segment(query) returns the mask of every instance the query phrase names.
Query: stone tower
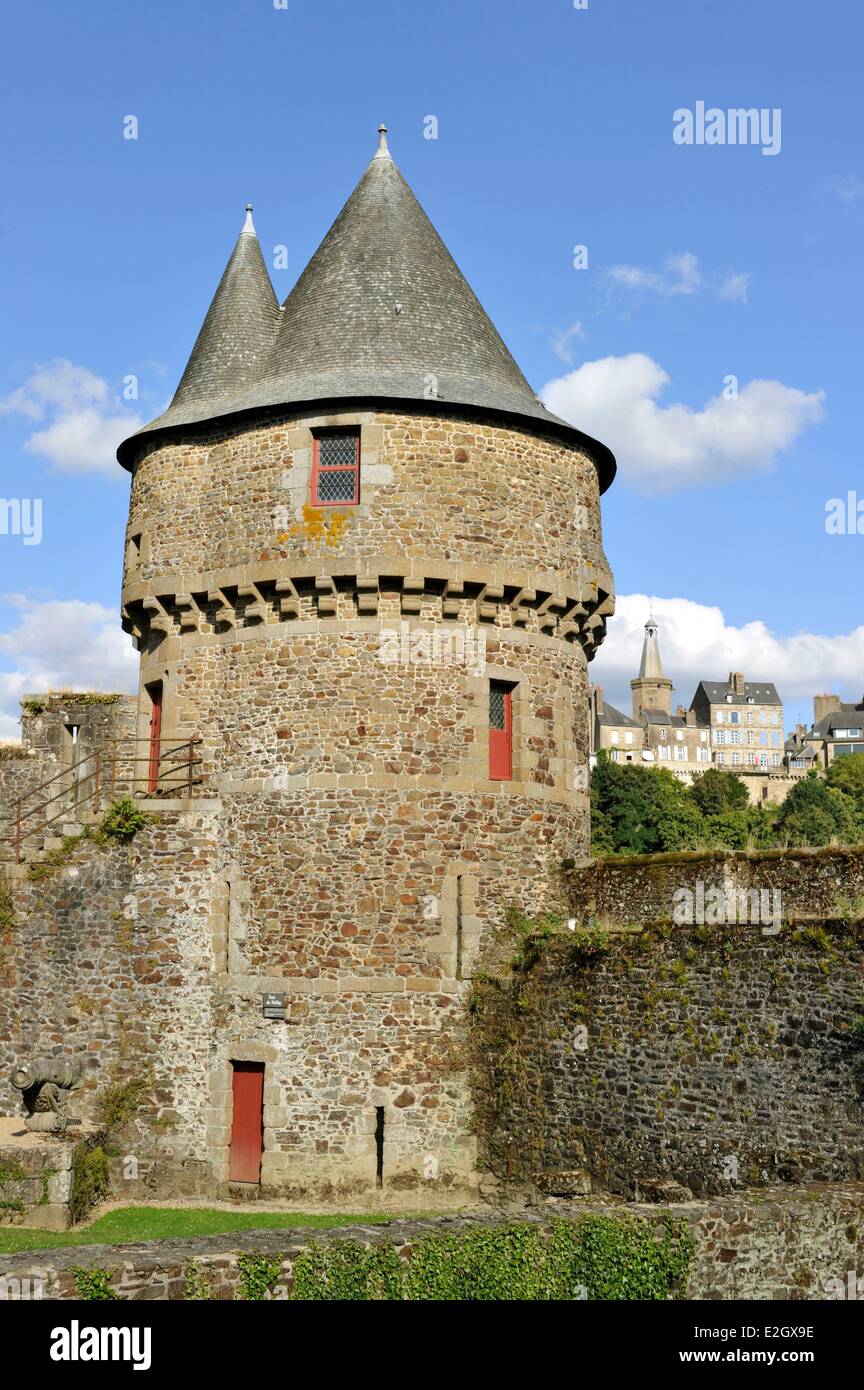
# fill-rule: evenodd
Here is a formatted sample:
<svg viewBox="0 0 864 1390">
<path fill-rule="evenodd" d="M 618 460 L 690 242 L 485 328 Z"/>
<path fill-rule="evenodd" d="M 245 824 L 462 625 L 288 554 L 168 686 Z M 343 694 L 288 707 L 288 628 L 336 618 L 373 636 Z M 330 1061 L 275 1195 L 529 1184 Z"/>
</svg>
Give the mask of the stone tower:
<svg viewBox="0 0 864 1390">
<path fill-rule="evenodd" d="M 468 1089 L 456 1048 L 477 948 L 514 900 L 531 913 L 559 903 L 559 861 L 588 850 L 588 663 L 613 611 L 613 584 L 601 544 L 600 499 L 616 467 L 609 450 L 550 413 L 536 397 L 392 160 L 382 126 L 378 152 L 283 306 L 278 305 L 256 237 L 250 210 L 169 410 L 122 445 L 117 456 L 132 475 L 123 595 L 123 619 L 141 652 L 139 735 L 145 738 L 158 708 L 162 740 L 199 736 L 218 828 L 211 852 L 184 872 L 209 876 L 211 907 L 198 961 L 195 1020 L 167 1022 L 161 1074 L 186 1097 L 170 1140 L 176 1156 L 210 1163 L 214 1185 L 255 1180 L 236 1153 L 238 1082 L 244 1068 L 264 1070 L 262 1189 L 294 1195 L 357 1194 L 383 1187 L 423 1206 L 436 1191 L 469 1190 L 476 1182 Z M 264 994 L 285 995 L 285 1020 L 263 1016 Z M 195 1028 L 199 1087 L 191 1081 L 187 1042 Z"/>
<path fill-rule="evenodd" d="M 674 683 L 664 675 L 659 645 L 659 629 L 652 615 L 646 624 L 639 676 L 631 681 L 633 718 L 639 720 L 641 709 L 662 711 L 671 714 L 671 694 Z"/>
</svg>

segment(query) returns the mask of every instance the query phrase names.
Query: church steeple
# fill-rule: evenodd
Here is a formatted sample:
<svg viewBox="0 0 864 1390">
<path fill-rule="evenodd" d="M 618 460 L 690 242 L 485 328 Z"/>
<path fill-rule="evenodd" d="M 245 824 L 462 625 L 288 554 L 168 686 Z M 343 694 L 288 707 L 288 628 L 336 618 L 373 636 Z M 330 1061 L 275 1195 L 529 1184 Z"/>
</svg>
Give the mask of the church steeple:
<svg viewBox="0 0 864 1390">
<path fill-rule="evenodd" d="M 633 717 L 638 719 L 640 709 L 661 710 L 671 715 L 671 694 L 674 683 L 664 676 L 659 644 L 659 628 L 652 614 L 645 626 L 645 630 L 639 676 L 630 682 L 633 695 Z"/>
</svg>

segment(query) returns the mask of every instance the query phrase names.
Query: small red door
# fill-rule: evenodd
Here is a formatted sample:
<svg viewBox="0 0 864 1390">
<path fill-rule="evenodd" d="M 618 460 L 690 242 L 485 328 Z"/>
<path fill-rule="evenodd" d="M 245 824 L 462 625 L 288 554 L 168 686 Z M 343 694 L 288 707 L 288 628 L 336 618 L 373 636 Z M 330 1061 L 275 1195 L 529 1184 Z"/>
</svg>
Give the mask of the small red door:
<svg viewBox="0 0 864 1390">
<path fill-rule="evenodd" d="M 233 1062 L 233 1113 L 231 1139 L 229 1176 L 231 1181 L 240 1182 L 259 1183 L 263 1145 L 263 1098 L 264 1064 L 252 1062 Z"/>
<path fill-rule="evenodd" d="M 512 780 L 512 690 L 501 682 L 494 681 L 490 683 L 489 752 L 489 778 L 496 780 Z"/>
<path fill-rule="evenodd" d="M 161 752 L 161 734 L 163 690 L 162 683 L 158 682 L 146 688 L 151 701 L 151 707 L 148 773 L 148 792 L 152 794 L 158 790 L 159 778 L 159 768 Z"/>
</svg>

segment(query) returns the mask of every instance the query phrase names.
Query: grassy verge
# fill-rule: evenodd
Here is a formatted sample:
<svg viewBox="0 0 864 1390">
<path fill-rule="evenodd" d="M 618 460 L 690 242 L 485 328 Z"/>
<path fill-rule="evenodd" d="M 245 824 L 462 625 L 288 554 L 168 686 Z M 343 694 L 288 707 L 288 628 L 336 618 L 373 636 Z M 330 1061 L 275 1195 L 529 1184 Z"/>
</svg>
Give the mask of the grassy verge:
<svg viewBox="0 0 864 1390">
<path fill-rule="evenodd" d="M 360 1223 L 382 1223 L 399 1218 L 397 1213 L 333 1214 L 309 1214 L 289 1212 L 245 1212 L 200 1208 L 163 1208 L 135 1206 L 112 1211 L 75 1230 L 59 1233 L 17 1226 L 0 1226 L 0 1254 L 39 1249 L 50 1249 L 98 1244 L 117 1244 L 173 1238 L 188 1238 L 247 1230 L 295 1228 L 329 1229 Z"/>
</svg>

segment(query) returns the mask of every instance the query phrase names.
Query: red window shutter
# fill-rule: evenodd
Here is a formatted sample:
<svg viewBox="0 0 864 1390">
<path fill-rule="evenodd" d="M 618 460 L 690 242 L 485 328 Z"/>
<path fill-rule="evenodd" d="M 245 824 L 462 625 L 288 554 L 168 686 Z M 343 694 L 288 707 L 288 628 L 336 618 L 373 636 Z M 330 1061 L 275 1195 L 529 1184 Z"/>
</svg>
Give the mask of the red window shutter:
<svg viewBox="0 0 864 1390">
<path fill-rule="evenodd" d="M 500 682 L 490 682 L 489 777 L 494 780 L 512 780 L 512 691 Z"/>
</svg>

